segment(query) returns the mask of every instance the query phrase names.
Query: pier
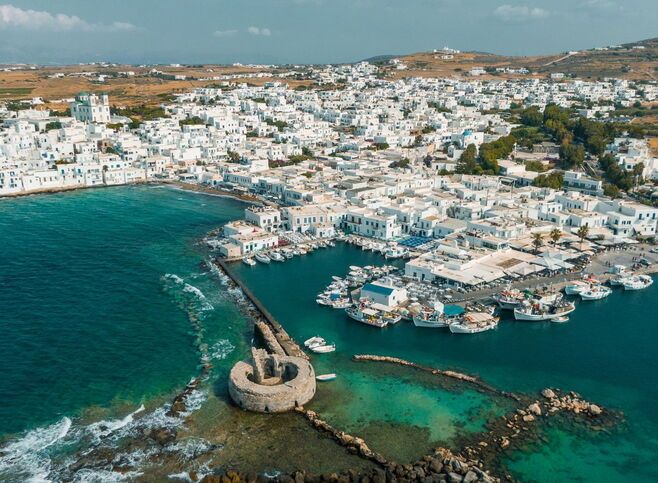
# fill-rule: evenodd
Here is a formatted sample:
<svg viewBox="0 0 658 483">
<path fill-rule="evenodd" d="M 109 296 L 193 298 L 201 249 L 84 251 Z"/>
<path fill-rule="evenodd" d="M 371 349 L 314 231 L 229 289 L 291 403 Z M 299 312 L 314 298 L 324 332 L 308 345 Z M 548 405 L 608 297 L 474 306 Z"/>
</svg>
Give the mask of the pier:
<svg viewBox="0 0 658 483">
<path fill-rule="evenodd" d="M 258 334 L 266 345 L 271 353 L 280 353 L 281 350 L 287 356 L 297 357 L 308 359 L 306 354 L 294 340 L 289 335 L 282 326 L 272 315 L 241 280 L 230 270 L 226 261 L 222 259 L 216 259 L 215 263 L 243 293 L 260 317 L 255 320 L 255 329 Z"/>
</svg>

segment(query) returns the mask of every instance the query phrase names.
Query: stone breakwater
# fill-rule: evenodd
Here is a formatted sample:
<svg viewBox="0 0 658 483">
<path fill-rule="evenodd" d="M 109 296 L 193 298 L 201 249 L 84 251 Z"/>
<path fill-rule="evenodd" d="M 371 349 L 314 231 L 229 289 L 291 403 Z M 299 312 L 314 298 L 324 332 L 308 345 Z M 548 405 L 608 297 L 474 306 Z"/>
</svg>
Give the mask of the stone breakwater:
<svg viewBox="0 0 658 483">
<path fill-rule="evenodd" d="M 220 259 L 216 259 L 214 263 L 228 279 L 225 283 L 229 286 L 229 289 L 240 289 L 241 293 L 245 296 L 247 302 L 240 303 L 240 306 L 247 316 L 254 321 L 255 329 L 256 333 L 265 344 L 269 352 L 276 353 L 283 350 L 283 355 L 308 359 L 308 356 L 275 319 L 263 305 L 243 283 L 232 272 L 228 267 L 226 262 Z"/>
<path fill-rule="evenodd" d="M 522 399 L 517 395 L 513 393 L 502 391 L 484 382 L 476 377 L 454 371 L 437 369 L 424 366 L 408 361 L 399 358 L 387 356 L 367 355 L 354 355 L 353 360 L 358 362 L 362 361 L 379 362 L 389 363 L 412 368 L 418 370 L 432 374 L 446 377 L 467 383 L 474 386 L 483 391 L 500 396 L 512 399 L 518 402 Z"/>
</svg>

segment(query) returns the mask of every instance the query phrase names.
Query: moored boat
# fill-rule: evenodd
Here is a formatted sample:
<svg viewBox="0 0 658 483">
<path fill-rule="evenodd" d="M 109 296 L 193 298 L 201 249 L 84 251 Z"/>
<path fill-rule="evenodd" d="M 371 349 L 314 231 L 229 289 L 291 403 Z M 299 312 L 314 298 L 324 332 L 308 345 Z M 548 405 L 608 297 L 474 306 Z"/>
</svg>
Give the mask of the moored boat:
<svg viewBox="0 0 658 483">
<path fill-rule="evenodd" d="M 580 292 L 580 296 L 582 300 L 599 300 L 604 298 L 608 296 L 613 292 L 611 288 L 600 285 L 597 285 Z"/>
<path fill-rule="evenodd" d="M 254 266 L 258 263 L 252 259 L 254 258 L 244 257 L 242 260 L 244 264 L 248 265 L 249 266 Z"/>
<path fill-rule="evenodd" d="M 653 284 L 653 280 L 650 276 L 646 275 L 637 275 L 626 278 L 621 282 L 625 290 L 641 290 L 647 288 Z"/>
<path fill-rule="evenodd" d="M 266 254 L 262 253 L 256 253 L 255 258 L 260 262 L 265 264 L 269 264 L 271 261 L 271 260 Z"/>
<path fill-rule="evenodd" d="M 514 309 L 514 315 L 516 320 L 523 321 L 544 321 L 568 315 L 575 310 L 575 306 L 572 302 L 549 304 L 551 305 L 544 304 L 537 302 L 525 302 L 521 306 Z"/>
<path fill-rule="evenodd" d="M 474 334 L 494 329 L 498 324 L 499 318 L 485 312 L 467 312 L 458 321 L 449 325 L 449 328 L 452 333 L 463 334 Z"/>
<path fill-rule="evenodd" d="M 346 314 L 352 319 L 365 324 L 380 328 L 386 327 L 389 324 L 381 316 L 378 311 L 365 307 L 361 305 L 354 307 L 349 307 L 345 309 Z"/>
<path fill-rule="evenodd" d="M 315 336 L 308 339 L 304 342 L 304 345 L 309 348 L 316 346 L 319 346 L 327 344 L 326 343 L 325 339 L 319 336 Z"/>
<path fill-rule="evenodd" d="M 310 347 L 309 348 L 315 353 L 330 353 L 335 351 L 336 349 L 336 345 L 334 344 L 327 344 L 323 345 L 318 345 Z"/>
</svg>

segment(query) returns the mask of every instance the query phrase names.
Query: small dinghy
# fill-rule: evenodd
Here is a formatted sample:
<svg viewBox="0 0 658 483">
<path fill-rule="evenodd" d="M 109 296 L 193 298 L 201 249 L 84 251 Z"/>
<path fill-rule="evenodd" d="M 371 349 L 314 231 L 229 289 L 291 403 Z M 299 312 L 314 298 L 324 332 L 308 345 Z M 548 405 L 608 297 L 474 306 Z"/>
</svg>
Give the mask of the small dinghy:
<svg viewBox="0 0 658 483">
<path fill-rule="evenodd" d="M 333 373 L 329 374 L 325 374 L 316 376 L 316 380 L 323 382 L 331 381 L 336 379 L 337 375 Z"/>
<path fill-rule="evenodd" d="M 551 319 L 551 322 L 560 323 L 564 323 L 569 321 L 569 317 L 567 316 L 561 316 L 559 317 L 558 317 Z"/>
</svg>

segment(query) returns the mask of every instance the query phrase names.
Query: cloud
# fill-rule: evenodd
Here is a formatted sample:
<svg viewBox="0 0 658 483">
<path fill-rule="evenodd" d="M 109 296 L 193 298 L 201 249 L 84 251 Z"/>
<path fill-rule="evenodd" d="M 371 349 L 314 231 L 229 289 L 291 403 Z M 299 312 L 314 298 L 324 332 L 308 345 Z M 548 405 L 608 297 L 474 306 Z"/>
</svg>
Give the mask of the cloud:
<svg viewBox="0 0 658 483">
<path fill-rule="evenodd" d="M 239 32 L 237 29 L 228 29 L 226 30 L 217 30 L 212 33 L 212 36 L 215 37 L 221 38 L 222 37 L 229 37 L 235 35 Z"/>
<path fill-rule="evenodd" d="M 617 3 L 611 0 L 587 0 L 581 4 L 583 7 L 594 9 L 604 10 L 623 9 Z"/>
<path fill-rule="evenodd" d="M 544 9 L 536 7 L 530 7 L 526 5 L 515 5 L 505 4 L 499 6 L 494 10 L 493 15 L 505 22 L 520 22 L 545 18 L 549 16 L 550 12 Z"/>
<path fill-rule="evenodd" d="M 247 30 L 248 33 L 255 36 L 263 36 L 270 37 L 272 33 L 270 29 L 268 28 L 261 28 L 254 26 L 250 26 Z"/>
<path fill-rule="evenodd" d="M 32 30 L 69 31 L 76 30 L 89 32 L 92 31 L 102 31 L 111 32 L 136 30 L 135 25 L 125 22 L 115 22 L 108 24 L 100 24 L 88 22 L 78 16 L 59 13 L 53 14 L 47 11 L 27 10 L 22 9 L 9 4 L 0 5 L 0 29 L 9 28 Z"/>
</svg>

